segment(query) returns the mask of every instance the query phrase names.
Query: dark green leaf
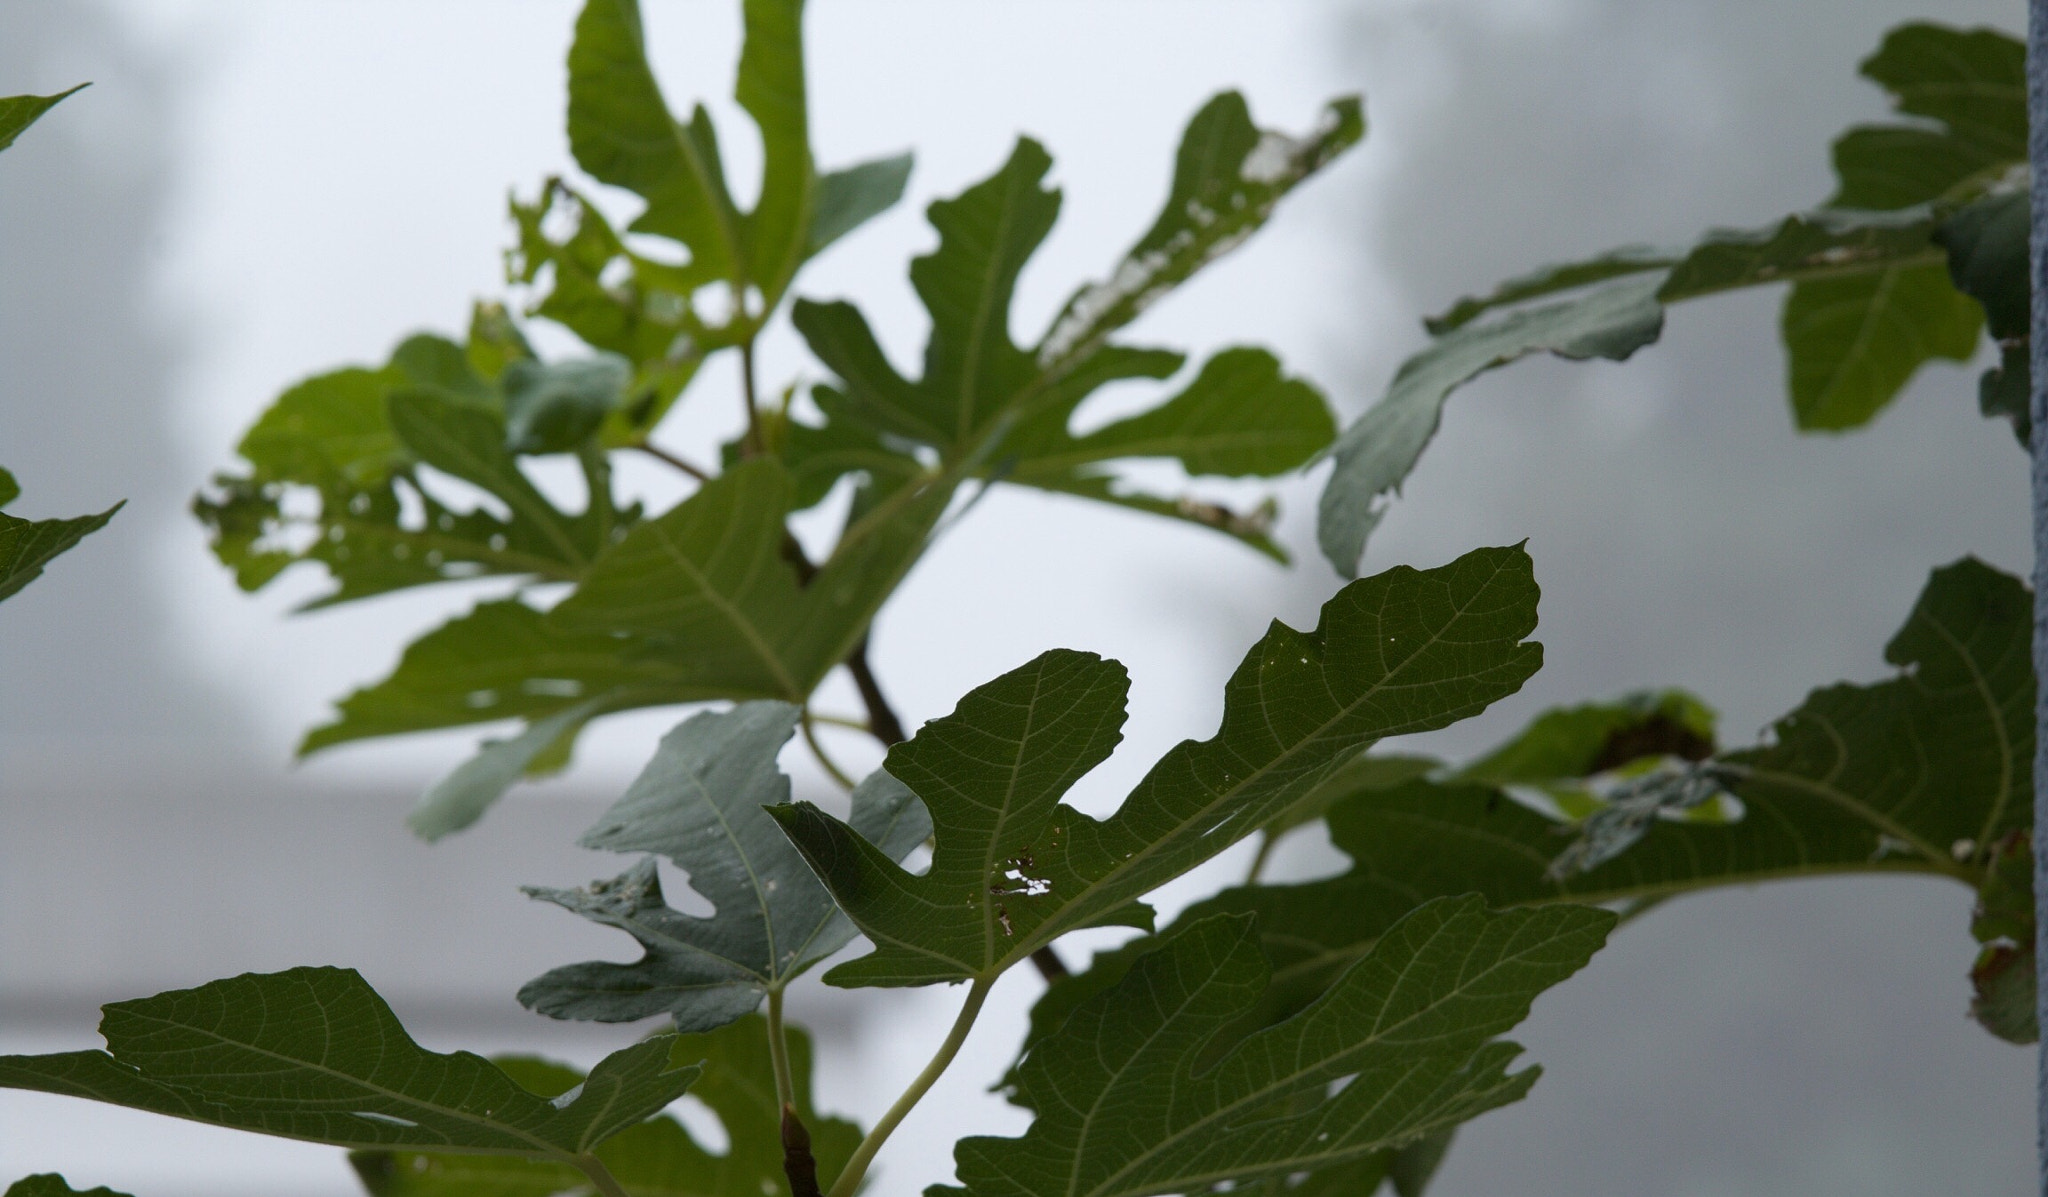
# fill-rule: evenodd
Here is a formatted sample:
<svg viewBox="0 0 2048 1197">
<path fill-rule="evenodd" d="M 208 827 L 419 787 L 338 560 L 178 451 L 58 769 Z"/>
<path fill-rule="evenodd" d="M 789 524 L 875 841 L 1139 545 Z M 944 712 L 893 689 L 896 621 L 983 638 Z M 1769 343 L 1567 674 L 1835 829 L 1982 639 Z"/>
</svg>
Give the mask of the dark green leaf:
<svg viewBox="0 0 2048 1197">
<path fill-rule="evenodd" d="M 850 828 L 806 803 L 771 810 L 877 950 L 829 972 L 828 984 L 909 985 L 993 975 L 1068 930 L 1098 923 L 1293 807 L 1345 763 L 1382 737 L 1446 726 L 1515 691 L 1540 664 L 1540 646 L 1522 640 L 1534 628 L 1536 591 L 1527 554 L 1514 548 L 1477 550 L 1429 572 L 1401 568 L 1349 585 L 1327 604 L 1318 630 L 1305 634 L 1275 623 L 1227 685 L 1222 728 L 1210 741 L 1184 742 L 1165 755 L 1112 816 L 1101 822 L 1056 802 L 1063 790 L 1114 745 L 1122 720 L 1122 670 L 1085 654 L 1053 653 L 972 693 L 955 712 L 891 751 L 886 768 L 924 799 L 937 830 L 933 867 L 923 876 L 911 876 Z"/>
<path fill-rule="evenodd" d="M 1323 882 L 1235 888 L 1190 908 L 1183 921 L 1220 913 L 1257 913 L 1278 973 L 1270 998 L 1279 1014 L 1320 992 L 1328 977 L 1419 901 L 1475 891 L 1496 907 L 1568 901 L 1602 902 L 1661 897 L 1710 887 L 1843 872 L 1912 872 L 1976 878 L 1983 848 L 2027 824 L 2031 814 L 2031 598 L 2019 581 L 1968 559 L 1934 572 L 1910 619 L 1886 649 L 1886 659 L 1904 672 L 1890 681 L 1822 688 L 1774 727 L 1772 743 L 1711 758 L 1712 775 L 1740 799 L 1744 813 L 1732 823 L 1653 819 L 1623 830 L 1640 838 L 1606 845 L 1589 871 L 1559 874 L 1553 863 L 1570 846 L 1572 827 L 1514 802 L 1490 785 L 1418 782 L 1363 790 L 1333 805 L 1328 818 L 1333 842 L 1355 860 L 1350 872 Z M 1095 968 L 1052 990 L 1033 1017 L 1041 1032 L 1086 992 L 1098 992 L 1128 965 L 1129 949 L 1098 958 Z"/>
<path fill-rule="evenodd" d="M 20 497 L 21 490 L 17 480 L 12 473 L 0 467 L 0 508 Z"/>
<path fill-rule="evenodd" d="M 1877 52 L 1863 63 L 1860 72 L 1893 94 L 1899 111 L 1934 123 L 1854 127 L 1834 144 L 1834 163 L 1841 185 L 1831 205 L 1854 208 L 1901 208 L 1942 198 L 1964 184 L 2001 173 L 2007 166 L 2027 160 L 2027 130 L 2023 43 L 2009 35 L 1989 29 L 1961 30 L 1918 22 L 1892 29 Z"/>
<path fill-rule="evenodd" d="M 646 1039 L 601 1060 L 572 1101 L 556 1102 L 535 1094 L 480 1056 L 427 1052 L 411 1040 L 379 996 L 352 970 L 303 968 L 275 974 L 251 974 L 105 1007 L 101 1027 L 109 1050 L 0 1057 L 0 1086 L 76 1096 L 217 1125 L 356 1148 L 415 1146 L 452 1152 L 575 1157 L 660 1111 L 689 1088 L 699 1069 L 670 1063 L 673 1037 Z"/>
<path fill-rule="evenodd" d="M 809 235 L 809 253 L 815 254 L 897 203 L 903 194 L 914 163 L 914 156 L 907 152 L 901 155 L 874 160 L 823 175 L 819 180 L 816 207 Z"/>
<path fill-rule="evenodd" d="M 91 84 L 78 84 L 63 92 L 48 96 L 23 95 L 0 97 L 0 150 L 4 150 L 12 145 L 16 138 L 46 112 L 67 97 Z"/>
<path fill-rule="evenodd" d="M 587 848 L 663 854 L 688 873 L 691 888 L 715 907 L 714 917 L 687 916 L 666 906 L 652 858 L 617 878 L 579 890 L 527 889 L 530 894 L 633 935 L 648 953 L 635 964 L 591 962 L 556 969 L 521 988 L 521 1003 L 557 1018 L 628 1021 L 665 1013 L 684 1031 L 711 1030 L 755 1009 L 763 997 L 849 942 L 854 930 L 762 807 L 789 801 L 790 780 L 776 768 L 776 756 L 794 731 L 800 712 L 786 703 L 753 701 L 724 713 L 699 714 L 672 730 L 628 792 L 578 841 Z M 854 792 L 851 821 L 897 860 L 928 837 L 931 823 L 915 796 L 880 772 Z"/>
<path fill-rule="evenodd" d="M 0 601 L 12 596 L 41 574 L 44 567 L 57 556 L 77 545 L 84 537 L 104 526 L 125 503 L 117 503 L 114 507 L 96 515 L 44 520 L 26 520 L 0 512 Z"/>
<path fill-rule="evenodd" d="M 1448 1128 L 1423 1137 L 1394 1152 L 1388 1167 L 1389 1177 L 1397 1197 L 1422 1197 L 1445 1157 L 1455 1137 L 1455 1128 Z"/>
<path fill-rule="evenodd" d="M 29 1176 L 9 1186 L 4 1197 L 128 1197 L 130 1196 L 103 1186 L 87 1190 L 74 1190 L 61 1175 L 45 1173 Z"/>
<path fill-rule="evenodd" d="M 1520 1047 L 1493 1039 L 1525 1017 L 1533 997 L 1577 971 L 1603 943 L 1615 916 L 1584 907 L 1489 913 L 1477 896 L 1425 904 L 1392 929 L 1375 950 L 1344 973 L 1317 1003 L 1286 1023 L 1253 1032 L 1224 1051 L 1217 1042 L 1255 1004 L 1269 974 L 1252 920 L 1216 918 L 1189 925 L 1145 954 L 1116 989 L 1081 1006 L 1059 1031 L 1034 1048 L 1019 1069 L 1017 1100 L 1038 1115 L 1020 1139 L 968 1138 L 955 1147 L 960 1189 L 936 1186 L 927 1195 L 958 1193 L 989 1197 L 1113 1197 L 1188 1192 L 1343 1163 L 1436 1133 L 1523 1096 L 1539 1071 L 1506 1072 Z"/>
<path fill-rule="evenodd" d="M 2002 342 L 2023 340 L 2028 334 L 2031 317 L 2028 251 L 2031 190 L 2024 188 L 1989 196 L 1957 211 L 1938 226 L 1933 239 L 1947 251 L 1951 279 L 1956 287 L 1982 304 L 1991 336 Z"/>
<path fill-rule="evenodd" d="M 1821 210 L 1789 216 L 1775 224 L 1758 229 L 1717 230 L 1709 233 L 1672 269 L 1657 297 L 1667 303 L 1748 287 L 1781 282 L 1868 275 L 1896 269 L 1940 264 L 1945 256 L 1933 239 L 1936 215 L 1928 209 L 1918 208 L 1899 212 L 1852 212 Z"/>
<path fill-rule="evenodd" d="M 761 192 L 754 211 L 745 218 L 748 276 L 772 307 L 780 298 L 802 262 L 811 255 L 818 182 L 809 145 L 807 96 L 802 41 L 803 0 L 744 0 L 745 35 L 734 94 L 760 131 L 764 156 Z"/>
<path fill-rule="evenodd" d="M 703 1060 L 703 1073 L 689 1093 L 710 1107 L 725 1131 L 729 1146 L 722 1155 L 708 1152 L 672 1117 L 659 1117 L 620 1133 L 599 1146 L 594 1154 L 632 1197 L 763 1197 L 788 1192 L 783 1174 L 779 1108 L 774 1098 L 765 1020 L 752 1015 L 709 1035 L 686 1035 L 675 1040 L 674 1060 Z M 583 1173 L 565 1164 L 521 1159 L 381 1152 L 356 1152 L 350 1160 L 372 1197 L 595 1197 L 596 1189 Z M 786 1027 L 797 1111 L 808 1126 L 823 1183 L 832 1183 L 859 1140 L 859 1128 L 844 1120 L 820 1115 L 811 1103 L 811 1040 L 800 1028 Z M 576 1071 L 537 1061 L 511 1059 L 497 1062 L 525 1086 L 546 1095 L 565 1092 L 584 1079 Z"/>
<path fill-rule="evenodd" d="M 2014 831 L 1990 847 L 1986 879 L 1980 888 L 1971 928 L 1972 936 L 1983 946 L 1970 972 L 1974 991 L 1971 1015 L 1992 1034 L 2015 1044 L 2032 1044 L 2040 1040 L 2036 1000 L 2036 921 L 2033 879 L 2034 860 L 2029 829 Z"/>
<path fill-rule="evenodd" d="M 2011 421 L 2017 441 L 2023 450 L 2031 449 L 2031 384 L 2030 347 L 2023 345 L 2002 347 L 1999 365 L 1986 370 L 1979 380 L 1979 409 L 1986 418 L 2002 417 Z"/>
<path fill-rule="evenodd" d="M 1383 516 L 1386 498 L 1404 483 L 1439 426 L 1443 405 L 1454 390 L 1483 372 L 1540 351 L 1576 360 L 1597 357 L 1621 361 L 1659 336 L 1664 312 L 1656 294 L 1665 277 L 1661 273 L 1626 279 L 1559 302 L 1517 309 L 1492 320 L 1462 326 L 1403 363 L 1385 396 L 1336 440 L 1332 453 L 1336 462 L 1320 501 L 1318 537 L 1323 552 L 1340 575 L 1355 576 L 1368 536 Z"/>
</svg>

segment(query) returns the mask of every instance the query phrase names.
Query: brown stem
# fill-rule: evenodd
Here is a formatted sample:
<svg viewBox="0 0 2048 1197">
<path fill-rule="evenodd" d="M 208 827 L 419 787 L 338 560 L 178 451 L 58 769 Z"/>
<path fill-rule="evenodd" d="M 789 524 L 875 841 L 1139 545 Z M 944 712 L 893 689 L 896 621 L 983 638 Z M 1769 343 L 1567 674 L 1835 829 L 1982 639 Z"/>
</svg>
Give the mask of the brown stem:
<svg viewBox="0 0 2048 1197">
<path fill-rule="evenodd" d="M 1033 951 L 1029 958 L 1048 985 L 1054 984 L 1071 976 L 1071 972 L 1051 946 L 1047 945 Z"/>
<path fill-rule="evenodd" d="M 790 1183 L 792 1197 L 822 1197 L 809 1133 L 792 1105 L 785 1103 L 782 1107 L 781 1137 L 784 1150 L 784 1169 Z"/>
<path fill-rule="evenodd" d="M 868 712 L 870 733 L 887 748 L 908 738 L 899 718 L 883 694 L 868 659 L 869 639 L 864 634 L 848 657 L 846 663 Z"/>
<path fill-rule="evenodd" d="M 653 457 L 702 482 L 710 482 L 712 475 L 684 459 L 643 440 L 632 444 L 630 447 Z"/>
</svg>

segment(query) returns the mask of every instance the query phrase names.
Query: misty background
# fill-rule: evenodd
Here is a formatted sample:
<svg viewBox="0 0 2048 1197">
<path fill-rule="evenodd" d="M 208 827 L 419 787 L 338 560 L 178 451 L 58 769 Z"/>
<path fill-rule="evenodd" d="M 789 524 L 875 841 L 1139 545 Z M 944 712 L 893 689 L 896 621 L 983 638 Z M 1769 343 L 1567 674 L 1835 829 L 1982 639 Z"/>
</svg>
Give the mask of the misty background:
<svg viewBox="0 0 2048 1197">
<path fill-rule="evenodd" d="M 0 452 L 32 517 L 129 506 L 0 611 L 0 1051 L 92 1047 L 98 1004 L 244 971 L 326 962 L 360 968 L 429 1047 L 540 1050 L 587 1063 L 632 1032 L 539 1020 L 510 996 L 540 970 L 633 945 L 516 892 L 612 874 L 623 862 L 570 845 L 641 764 L 675 712 L 616 718 L 591 735 L 567 777 L 521 790 L 476 828 L 429 850 L 400 825 L 416 794 L 472 749 L 474 732 L 355 746 L 294 766 L 290 748 L 335 697 L 386 672 L 406 641 L 484 593 L 456 586 L 292 618 L 311 576 L 247 597 L 212 560 L 184 506 L 254 416 L 292 380 L 349 362 L 378 361 L 410 330 L 461 328 L 472 296 L 500 294 L 505 194 L 571 168 L 560 124 L 572 2 L 11 1 L 0 5 L 0 93 L 48 92 L 93 79 L 0 158 Z M 1021 130 L 1047 143 L 1067 198 L 1059 227 L 1024 277 L 1015 327 L 1034 334 L 1078 280 L 1101 275 L 1156 211 L 1181 124 L 1209 93 L 1242 87 L 1262 124 L 1301 129 L 1332 94 L 1365 91 L 1372 132 L 1250 244 L 1144 318 L 1135 338 L 1196 351 L 1265 342 L 1354 417 L 1423 339 L 1417 317 L 1527 267 L 1625 242 L 1682 242 L 1711 224 L 1756 224 L 1829 195 L 1828 141 L 1886 107 L 1854 66 L 1902 19 L 2021 27 L 2015 0 L 1357 0 L 1326 2 L 815 0 L 809 22 L 815 140 L 828 167 L 912 146 L 919 156 L 908 201 L 806 270 L 799 294 L 857 299 L 899 359 L 914 358 L 925 330 L 903 267 L 933 242 L 922 207 L 993 170 Z M 1665 684 L 1688 686 L 1722 711 L 1724 741 L 1742 744 L 1820 683 L 1885 676 L 1880 652 L 1932 568 L 1968 553 L 2020 574 L 2029 567 L 2025 463 L 2006 426 L 1975 415 L 1975 366 L 1931 366 L 1871 429 L 1838 438 L 1792 434 L 1769 291 L 1675 307 L 1663 341 L 1624 365 L 1532 362 L 1486 377 L 1452 399 L 1441 434 L 1370 548 L 1366 568 L 1439 564 L 1475 545 L 1529 541 L 1543 589 L 1544 670 L 1516 698 L 1413 747 L 1459 755 L 1506 736 L 1541 708 Z M 1469 1127 L 1432 1192 L 1459 1196 L 2020 1193 L 2032 1172 L 2031 1052 L 1995 1041 L 1966 1019 L 1969 894 L 1945 881 L 1869 879 L 1789 884 L 1686 899 L 1633 924 L 1514 1035 L 1547 1070 L 1530 1099 Z M 1284 492 L 1291 571 L 1195 529 L 1031 494 L 998 492 L 935 549 L 877 625 L 877 671 L 912 727 L 976 684 L 1055 644 L 1121 658 L 1135 679 L 1125 746 L 1076 793 L 1103 810 L 1172 742 L 1213 732 L 1225 675 L 1271 617 L 1306 627 L 1338 582 L 1312 548 L 1315 475 Z M 149 1196 L 356 1192 L 340 1153 L 36 1095 L 0 1093 L 0 1180 L 46 1169 Z M 830 993 L 812 981 L 791 1002 L 821 1041 L 820 1105 L 870 1121 L 923 1063 L 958 991 Z M 1002 983 L 960 1061 L 883 1152 L 876 1192 L 905 1194 L 950 1177 L 954 1137 L 1021 1131 L 1023 1116 L 983 1090 L 1010 1056 L 1040 982 L 1027 971 Z M 737 179 L 759 154 L 730 96 L 737 4 L 647 0 L 653 54 L 673 104 L 710 98 Z M 697 456 L 734 426 L 733 378 L 710 372 L 662 439 Z M 1311 833 L 1288 842 L 1280 867 L 1304 877 L 1342 863 Z M 1242 874 L 1241 851 L 1170 890 L 1165 912 Z M 817 372 L 785 332 L 763 350 L 770 384 Z M 804 793 L 826 785 L 797 750 L 784 760 Z"/>
</svg>

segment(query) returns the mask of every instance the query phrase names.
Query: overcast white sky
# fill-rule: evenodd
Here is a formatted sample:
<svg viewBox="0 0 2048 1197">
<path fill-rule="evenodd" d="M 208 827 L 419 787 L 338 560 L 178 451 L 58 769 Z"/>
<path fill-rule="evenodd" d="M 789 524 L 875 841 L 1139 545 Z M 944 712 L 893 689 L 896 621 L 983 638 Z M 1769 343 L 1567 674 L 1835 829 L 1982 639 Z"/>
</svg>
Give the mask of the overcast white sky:
<svg viewBox="0 0 2048 1197">
<path fill-rule="evenodd" d="M 381 356 L 414 328 L 459 329 L 471 297 L 499 291 L 505 193 L 570 167 L 559 123 L 571 2 L 129 0 L 107 7 L 30 1 L 0 6 L 0 92 L 94 82 L 0 160 L 0 453 L 40 514 L 133 500 L 114 527 L 0 612 L 0 943 L 0 998 L 55 976 L 87 1003 L 289 956 L 361 965 L 402 995 L 447 989 L 406 947 L 332 918 L 270 932 L 175 917 L 113 867 L 77 908 L 115 911 L 133 950 L 86 951 L 99 923 L 45 913 L 59 835 L 114 860 L 165 852 L 128 814 L 230 770 L 244 791 L 411 793 L 465 753 L 469 735 L 348 749 L 285 777 L 290 744 L 336 695 L 384 673 L 406 638 L 473 600 L 474 592 L 405 596 L 289 620 L 290 593 L 242 597 L 209 558 L 181 503 L 278 389 L 309 373 Z M 1048 144 L 1067 197 L 1059 228 L 1024 279 L 1017 326 L 1034 331 L 1079 279 L 1100 274 L 1157 207 L 1180 124 L 1211 92 L 1241 86 L 1263 122 L 1298 129 L 1334 93 L 1366 91 L 1371 135 L 1252 244 L 1146 318 L 1143 339 L 1204 352 L 1235 342 L 1268 343 L 1354 415 L 1422 338 L 1414 318 L 1458 294 L 1553 257 L 1767 219 L 1827 194 L 1825 144 L 1843 124 L 1883 112 L 1852 68 L 1887 26 L 1912 15 L 2017 26 L 2017 3 L 1838 0 L 1457 0 L 1338 3 L 818 0 L 810 21 L 815 139 L 828 166 L 914 147 L 911 199 L 806 272 L 801 294 L 857 299 L 904 361 L 924 336 L 902 265 L 932 242 L 922 207 L 994 168 L 1019 130 Z M 1674 310 L 1666 341 L 1625 366 L 1524 365 L 1470 388 L 1371 551 L 1367 567 L 1437 564 L 1474 545 L 1530 540 L 1545 591 L 1546 670 L 1523 694 L 1435 744 L 1459 752 L 1504 734 L 1541 707 L 1656 684 L 1687 684 L 1723 710 L 1728 739 L 1744 740 L 1816 683 L 1882 675 L 1879 651 L 1932 567 L 1968 552 L 2018 571 L 2026 554 L 2023 460 L 2004 429 L 1976 419 L 1972 369 L 1932 369 L 1872 431 L 1847 438 L 1795 439 L 1784 413 L 1773 296 L 1739 296 Z M 1530 1103 L 1476 1127 L 1453 1157 L 1443 1193 L 2007 1192 L 2027 1174 L 2026 1061 L 1961 1020 L 1967 895 L 1873 882 L 1703 899 L 1637 926 L 1521 1036 L 1550 1072 Z M 1337 582 L 1311 550 L 1312 485 L 1288 492 L 1292 572 L 1201 533 L 1040 498 L 997 494 L 924 563 L 878 629 L 879 669 L 911 722 L 944 712 L 960 692 L 1054 643 L 1099 650 L 1131 666 L 1132 718 L 1124 748 L 1081 792 L 1108 804 L 1169 744 L 1213 729 L 1223 675 L 1271 617 L 1306 625 Z M 151 1197 L 206 1191 L 349 1191 L 332 1152 L 141 1123 L 44 1099 L 0 1098 L 0 1172 L 59 1167 Z M 886 1193 L 945 1178 L 953 1135 L 1016 1128 L 1015 1114 L 983 1095 L 1036 984 L 1019 977 L 956 1072 L 887 1155 Z M 740 178 L 753 147 L 729 95 L 736 5 L 651 0 L 653 53 L 674 101 L 708 96 Z M 669 717 L 647 714 L 601 730 L 576 775 L 493 817 L 538 861 L 573 820 L 536 811 L 601 795 L 633 773 Z M 827 1103 L 872 1115 L 954 997 L 930 992 L 825 1062 Z M 228 910 L 242 859 L 285 858 L 310 874 L 380 865 L 225 814 L 190 837 Z M 668 436 L 698 451 L 729 430 L 730 380 L 714 374 Z M 511 875 L 453 849 L 494 886 L 582 880 L 585 858 Z M 816 376 L 791 337 L 766 352 L 770 377 Z M 69 784 L 92 816 L 64 825 L 48 808 Z M 525 962 L 470 973 L 495 996 Z"/>
</svg>

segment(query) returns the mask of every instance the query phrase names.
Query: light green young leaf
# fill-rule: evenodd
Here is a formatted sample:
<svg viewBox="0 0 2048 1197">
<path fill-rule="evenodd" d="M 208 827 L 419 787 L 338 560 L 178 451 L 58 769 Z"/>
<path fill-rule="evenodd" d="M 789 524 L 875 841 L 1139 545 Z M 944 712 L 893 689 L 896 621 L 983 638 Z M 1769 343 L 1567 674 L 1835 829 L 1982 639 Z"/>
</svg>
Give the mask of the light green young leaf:
<svg viewBox="0 0 2048 1197">
<path fill-rule="evenodd" d="M 776 756 L 792 734 L 801 712 L 787 703 L 744 703 L 729 712 L 698 714 L 671 731 L 627 793 L 578 841 L 587 848 L 663 854 L 687 872 L 691 887 L 716 909 L 711 918 L 683 914 L 666 906 L 652 857 L 619 877 L 578 890 L 527 888 L 526 893 L 635 936 L 647 953 L 632 965 L 595 961 L 555 969 L 520 989 L 520 1002 L 551 1017 L 620 1022 L 668 1013 L 681 1031 L 710 1030 L 754 1010 L 763 998 L 847 943 L 855 931 L 762 807 L 789 801 L 790 782 L 776 767 Z M 914 795 L 880 772 L 854 792 L 851 821 L 897 860 L 928 837 L 931 823 Z"/>
<path fill-rule="evenodd" d="M 214 551 L 246 590 L 258 590 L 295 562 L 322 564 L 336 585 L 307 606 L 317 607 L 421 585 L 494 574 L 572 581 L 619 529 L 639 519 L 638 507 L 615 510 L 608 468 L 599 456 L 581 461 L 591 500 L 580 514 L 559 511 L 526 479 L 508 442 L 506 381 L 580 375 L 585 383 L 620 380 L 602 363 L 528 364 L 514 352 L 503 376 L 485 377 L 475 363 L 508 357 L 481 309 L 468 347 L 425 334 L 407 339 L 379 370 L 346 369 L 315 377 L 288 390 L 257 420 L 237 448 L 248 465 L 243 473 L 215 475 L 213 491 L 196 497 L 192 509 L 212 529 Z M 486 506 L 463 510 L 421 483 L 422 465 L 479 486 L 507 508 L 503 516 Z M 549 412 L 548 437 L 562 431 Z"/>
<path fill-rule="evenodd" d="M 19 135 L 51 108 L 64 99 L 90 85 L 85 82 L 60 93 L 48 96 L 24 95 L 0 97 L 0 151 L 9 148 Z"/>
<path fill-rule="evenodd" d="M 1834 143 L 1833 158 L 1840 185 L 1831 205 L 1860 208 L 1900 208 L 1941 199 L 1966 186 L 1997 175 L 2028 157 L 2023 43 L 2009 35 L 1989 29 L 1963 30 L 1914 22 L 1889 31 L 1878 51 L 1861 65 L 1860 72 L 1891 92 L 1900 112 L 1932 122 L 1854 127 Z"/>
<path fill-rule="evenodd" d="M 1484 323 L 1465 324 L 1403 363 L 1385 396 L 1337 439 L 1331 451 L 1335 464 L 1320 501 L 1318 533 L 1320 548 L 1339 574 L 1355 577 L 1367 538 L 1383 516 L 1387 499 L 1407 478 L 1439 425 L 1444 404 L 1452 391 L 1483 372 L 1541 351 L 1576 360 L 1597 357 L 1621 361 L 1660 335 L 1664 310 L 1655 296 L 1664 277 L 1660 272 L 1609 284 L 1572 299 L 1516 310 Z"/>
<path fill-rule="evenodd" d="M 86 536 L 104 526 L 125 502 L 96 515 L 43 520 L 27 520 L 0 512 L 0 601 L 10 597 L 36 578 L 54 558 L 74 547 Z"/>
<path fill-rule="evenodd" d="M 624 1131 L 598 1146 L 594 1153 L 631 1197 L 761 1197 L 786 1191 L 780 1135 L 781 1111 L 775 1099 L 765 1020 L 751 1015 L 712 1034 L 679 1036 L 671 1053 L 676 1060 L 702 1061 L 703 1074 L 689 1092 L 712 1110 L 725 1132 L 728 1145 L 723 1154 L 708 1152 L 672 1117 L 662 1116 Z M 588 1177 L 570 1166 L 546 1161 L 379 1151 L 354 1153 L 351 1163 L 373 1197 L 598 1197 Z M 798 1114 L 809 1128 L 822 1184 L 833 1182 L 860 1139 L 860 1129 L 850 1122 L 818 1113 L 812 1102 L 810 1037 L 798 1027 L 785 1027 Z M 574 1070 L 527 1058 L 495 1061 L 525 1087 L 548 1097 L 566 1092 L 585 1079 Z"/>
<path fill-rule="evenodd" d="M 1020 1066 L 1016 1100 L 1037 1112 L 1031 1128 L 1018 1139 L 968 1138 L 954 1149 L 960 1187 L 933 1186 L 927 1197 L 1129 1197 L 1190 1192 L 1345 1163 L 1418 1140 L 1522 1097 L 1541 1070 L 1506 1071 L 1520 1047 L 1493 1039 L 1525 1018 L 1534 996 L 1578 971 L 1603 943 L 1615 916 L 1582 906 L 1490 913 L 1477 896 L 1428 903 L 1410 914 L 1311 1007 L 1278 1026 L 1255 1031 L 1225 1049 L 1217 1042 L 1255 1003 L 1269 973 L 1252 919 L 1208 918 L 1162 940 L 1114 990 L 1081 1006 L 1058 1032 L 1035 1047 Z"/>
<path fill-rule="evenodd" d="M 5 1197 L 129 1197 L 129 1195 L 102 1186 L 87 1190 L 74 1190 L 61 1175 L 46 1173 L 32 1175 L 10 1185 L 5 1192 Z"/>
<path fill-rule="evenodd" d="M 1478 550 L 1428 572 L 1400 568 L 1349 585 L 1328 603 L 1313 634 L 1274 624 L 1229 680 L 1220 732 L 1208 741 L 1182 743 L 1163 757 L 1113 815 L 1101 822 L 1057 802 L 1064 790 L 1114 745 L 1122 720 L 1122 668 L 1084 654 L 1054 652 L 970 694 L 953 713 L 891 750 L 886 769 L 924 799 L 937 830 L 933 866 L 914 877 L 844 824 L 806 803 L 770 810 L 877 950 L 828 972 L 828 984 L 909 985 L 992 976 L 1065 932 L 1114 918 L 1148 892 L 1221 852 L 1312 792 L 1338 767 L 1382 737 L 1446 726 L 1513 692 L 1540 665 L 1541 647 L 1523 640 L 1535 625 L 1536 591 L 1526 553 L 1509 548 Z"/>
<path fill-rule="evenodd" d="M 551 1101 L 524 1088 L 502 1070 L 476 1055 L 430 1053 L 412 1041 L 380 997 L 351 969 L 301 968 L 274 974 L 251 974 L 105 1007 L 100 1028 L 109 1050 L 0 1057 L 0 1087 L 65 1094 L 216 1125 L 355 1148 L 413 1146 L 453 1152 L 573 1158 L 658 1112 L 687 1090 L 700 1070 L 671 1063 L 672 1036 L 649 1038 L 604 1058 L 571 1101 Z"/>
</svg>

